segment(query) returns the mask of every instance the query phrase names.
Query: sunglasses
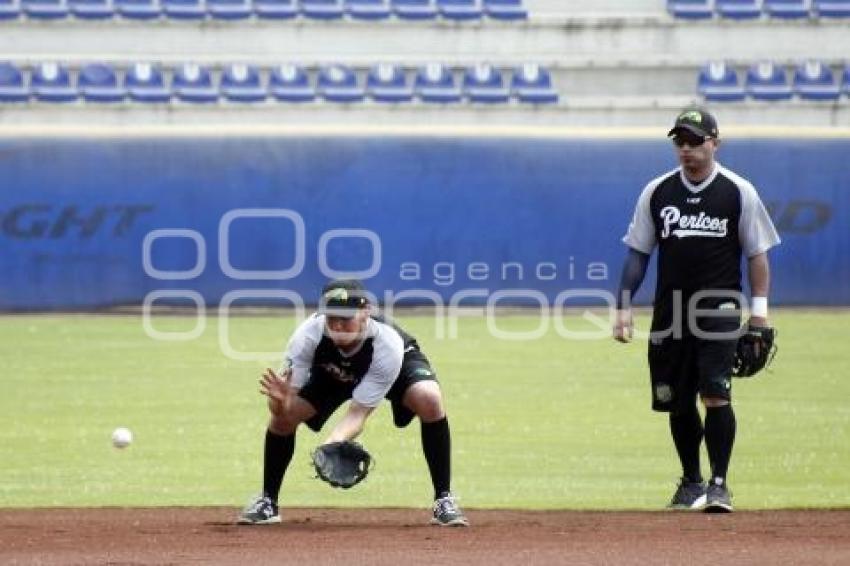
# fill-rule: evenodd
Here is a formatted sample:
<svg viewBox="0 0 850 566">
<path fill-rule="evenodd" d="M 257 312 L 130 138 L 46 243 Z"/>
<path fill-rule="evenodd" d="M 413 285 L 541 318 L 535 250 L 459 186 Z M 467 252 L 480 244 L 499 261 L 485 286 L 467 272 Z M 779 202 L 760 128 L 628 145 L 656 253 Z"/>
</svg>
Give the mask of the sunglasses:
<svg viewBox="0 0 850 566">
<path fill-rule="evenodd" d="M 704 144 L 708 138 L 690 133 L 681 132 L 683 133 L 678 133 L 672 138 L 674 144 L 678 147 L 682 147 L 686 144 L 690 147 L 698 147 Z"/>
</svg>

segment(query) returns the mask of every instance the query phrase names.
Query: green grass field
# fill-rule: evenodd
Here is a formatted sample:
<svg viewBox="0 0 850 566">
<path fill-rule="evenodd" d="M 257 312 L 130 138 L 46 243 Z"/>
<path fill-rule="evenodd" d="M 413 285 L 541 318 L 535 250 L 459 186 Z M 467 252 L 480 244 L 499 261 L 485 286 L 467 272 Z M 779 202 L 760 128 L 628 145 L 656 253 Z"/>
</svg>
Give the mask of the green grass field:
<svg viewBox="0 0 850 566">
<path fill-rule="evenodd" d="M 241 505 L 260 488 L 265 402 L 258 392 L 257 379 L 265 364 L 277 367 L 280 360 L 234 361 L 220 353 L 217 318 L 210 318 L 202 337 L 181 343 L 150 340 L 136 316 L 0 316 L 0 507 L 132 505 Z M 651 413 L 644 340 L 625 346 L 609 340 L 564 340 L 553 330 L 533 342 L 491 339 L 484 318 L 460 318 L 457 339 L 438 339 L 431 316 L 410 316 L 397 319 L 418 337 L 441 377 L 454 439 L 454 488 L 467 508 L 658 509 L 670 498 L 679 471 L 664 415 Z M 844 343 L 850 318 L 849 312 L 774 311 L 781 349 L 771 372 L 753 380 L 736 381 L 734 391 L 739 430 L 729 479 L 738 508 L 850 507 L 850 357 Z M 428 506 L 431 494 L 416 423 L 401 431 L 394 428 L 386 405 L 373 416 L 362 439 L 378 460 L 374 473 L 365 483 L 350 491 L 332 490 L 312 477 L 307 454 L 323 437 L 302 428 L 282 496 L 284 506 Z M 281 351 L 294 323 L 283 315 L 232 318 L 228 338 L 238 350 Z M 110 433 L 116 426 L 127 426 L 135 433 L 135 443 L 123 452 L 110 446 Z M 533 330 L 538 320 L 522 315 L 497 318 L 500 330 Z M 153 321 L 159 330 L 189 330 L 194 319 L 161 315 Z"/>
</svg>

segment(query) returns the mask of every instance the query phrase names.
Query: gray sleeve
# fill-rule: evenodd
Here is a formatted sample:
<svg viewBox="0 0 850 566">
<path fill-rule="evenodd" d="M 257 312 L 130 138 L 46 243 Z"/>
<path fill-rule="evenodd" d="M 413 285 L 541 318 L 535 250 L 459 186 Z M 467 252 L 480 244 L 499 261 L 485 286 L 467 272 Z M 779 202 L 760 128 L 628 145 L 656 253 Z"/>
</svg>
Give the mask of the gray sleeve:
<svg viewBox="0 0 850 566">
<path fill-rule="evenodd" d="M 361 381 L 353 391 L 352 399 L 362 406 L 369 407 L 374 407 L 378 406 L 392 386 L 400 373 L 404 352 L 403 340 L 391 326 L 375 322 L 378 328 L 373 344 L 374 349 L 372 362 L 369 369 Z"/>
<path fill-rule="evenodd" d="M 747 259 L 760 254 L 779 244 L 781 240 L 764 205 L 755 189 L 751 183 L 744 181 L 738 184 L 741 195 L 741 215 L 739 221 L 739 239 L 742 250 Z"/>
<path fill-rule="evenodd" d="M 288 369 L 292 370 L 291 384 L 295 387 L 300 388 L 304 386 L 308 380 L 316 348 L 321 340 L 324 327 L 324 317 L 313 315 L 302 323 L 295 331 L 290 339 L 285 352 L 282 370 Z"/>
<path fill-rule="evenodd" d="M 655 226 L 651 215 L 650 200 L 654 191 L 662 178 L 654 180 L 647 185 L 642 192 L 637 202 L 632 220 L 622 241 L 631 248 L 648 255 L 652 253 L 652 251 L 656 244 Z"/>
</svg>

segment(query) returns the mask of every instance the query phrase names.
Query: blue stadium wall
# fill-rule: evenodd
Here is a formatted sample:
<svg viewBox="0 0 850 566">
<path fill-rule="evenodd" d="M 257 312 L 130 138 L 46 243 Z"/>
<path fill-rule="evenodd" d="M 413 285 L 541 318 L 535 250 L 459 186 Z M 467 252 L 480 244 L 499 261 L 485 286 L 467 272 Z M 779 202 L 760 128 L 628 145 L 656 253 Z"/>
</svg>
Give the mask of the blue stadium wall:
<svg viewBox="0 0 850 566">
<path fill-rule="evenodd" d="M 500 304 L 555 300 L 562 291 L 615 290 L 624 249 L 621 239 L 641 188 L 649 179 L 675 166 L 674 154 L 666 141 L 585 139 L 389 138 L 256 137 L 252 138 L 0 139 L 0 310 L 70 309 L 141 303 L 151 292 L 188 290 L 199 294 L 208 305 L 217 305 L 228 292 L 249 290 L 258 302 L 274 302 L 280 291 L 295 293 L 311 304 L 323 281 L 340 272 L 361 272 L 375 293 L 411 291 L 403 302 L 431 302 L 426 296 L 480 303 L 498 292 Z M 850 305 L 850 191 L 847 187 L 850 140 L 737 139 L 723 144 L 720 162 L 755 182 L 785 241 L 773 254 L 773 302 L 789 305 Z M 641 290 L 641 302 L 651 301 L 652 277 Z M 180 291 L 160 297 L 165 302 L 180 302 Z"/>
</svg>

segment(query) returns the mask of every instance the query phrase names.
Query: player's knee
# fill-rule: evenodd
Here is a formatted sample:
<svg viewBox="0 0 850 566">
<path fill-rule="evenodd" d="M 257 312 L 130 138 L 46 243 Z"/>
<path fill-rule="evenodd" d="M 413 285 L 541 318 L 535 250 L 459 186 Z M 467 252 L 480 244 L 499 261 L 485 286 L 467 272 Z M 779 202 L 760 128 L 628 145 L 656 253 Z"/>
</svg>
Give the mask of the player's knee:
<svg viewBox="0 0 850 566">
<path fill-rule="evenodd" d="M 442 402 L 442 396 L 437 382 L 433 381 L 422 381 L 416 383 L 410 387 L 405 395 L 405 405 L 417 415 L 423 422 L 433 422 L 442 419 L 445 415 Z"/>
<path fill-rule="evenodd" d="M 721 397 L 717 397 L 701 395 L 701 400 L 703 404 L 706 408 L 722 407 L 730 404 L 730 400 Z"/>
<path fill-rule="evenodd" d="M 268 429 L 275 434 L 284 436 L 294 434 L 300 422 L 284 414 L 273 414 L 268 425 Z"/>
</svg>

